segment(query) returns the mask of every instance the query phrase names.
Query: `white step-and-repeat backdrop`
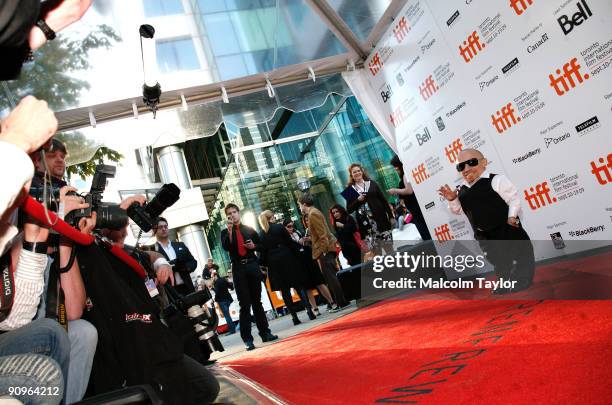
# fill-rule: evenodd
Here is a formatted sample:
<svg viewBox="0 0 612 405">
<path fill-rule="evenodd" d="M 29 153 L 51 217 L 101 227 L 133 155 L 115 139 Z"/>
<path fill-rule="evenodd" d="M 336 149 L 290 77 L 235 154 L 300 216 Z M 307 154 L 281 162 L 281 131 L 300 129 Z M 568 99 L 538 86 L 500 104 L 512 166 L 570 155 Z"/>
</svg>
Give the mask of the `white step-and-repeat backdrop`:
<svg viewBox="0 0 612 405">
<path fill-rule="evenodd" d="M 489 159 L 491 173 L 505 173 L 516 185 L 523 199 L 523 224 L 533 240 L 550 240 L 536 252 L 538 258 L 551 257 L 575 248 L 555 249 L 563 246 L 562 240 L 612 241 L 612 0 L 410 0 L 366 61 L 363 73 L 376 96 L 377 109 L 384 112 L 408 176 L 414 188 L 434 239 L 443 240 L 471 239 L 473 235 L 467 218 L 450 214 L 436 191 L 442 184 L 453 187 L 462 181 L 455 168 L 458 153 L 464 148 L 478 148 Z"/>
</svg>

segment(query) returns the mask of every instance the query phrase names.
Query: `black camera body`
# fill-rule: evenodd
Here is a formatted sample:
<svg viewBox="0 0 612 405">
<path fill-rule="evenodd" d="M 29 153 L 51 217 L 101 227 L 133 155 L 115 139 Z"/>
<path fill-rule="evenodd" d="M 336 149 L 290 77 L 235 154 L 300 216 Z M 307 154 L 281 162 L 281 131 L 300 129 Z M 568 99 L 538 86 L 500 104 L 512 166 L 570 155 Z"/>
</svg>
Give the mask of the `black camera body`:
<svg viewBox="0 0 612 405">
<path fill-rule="evenodd" d="M 120 229 L 127 224 L 128 220 L 126 211 L 120 208 L 118 204 L 105 202 L 102 200 L 108 178 L 114 178 L 116 171 L 116 166 L 102 165 L 97 165 L 92 181 L 91 189 L 87 194 L 82 196 L 89 207 L 84 209 L 75 210 L 67 214 L 65 218 L 66 222 L 76 225 L 81 218 L 86 218 L 91 217 L 92 212 L 96 212 L 97 216 L 96 225 L 96 229 L 106 228 L 116 230 Z"/>
<path fill-rule="evenodd" d="M 207 307 L 206 303 L 212 300 L 212 296 L 207 288 L 181 297 L 172 287 L 166 286 L 170 305 L 163 310 L 163 317 L 168 320 L 172 319 L 177 313 L 182 313 L 189 321 L 193 327 L 192 331 L 195 330 L 195 336 L 203 353 L 207 360 L 212 352 L 225 350 L 216 331 L 219 320 L 214 308 Z"/>
<path fill-rule="evenodd" d="M 162 214 L 164 210 L 174 204 L 180 197 L 180 189 L 173 183 L 164 184 L 152 200 L 144 206 L 141 206 L 137 203 L 132 204 L 127 210 L 127 214 L 144 232 L 148 232 L 156 225 L 158 217 Z"/>
</svg>

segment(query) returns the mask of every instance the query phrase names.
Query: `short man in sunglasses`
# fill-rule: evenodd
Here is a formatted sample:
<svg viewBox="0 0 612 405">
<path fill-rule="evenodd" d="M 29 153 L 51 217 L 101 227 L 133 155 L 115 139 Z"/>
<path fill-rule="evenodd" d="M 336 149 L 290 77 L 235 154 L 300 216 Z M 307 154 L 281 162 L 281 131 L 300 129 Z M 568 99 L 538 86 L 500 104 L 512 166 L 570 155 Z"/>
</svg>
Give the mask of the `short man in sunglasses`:
<svg viewBox="0 0 612 405">
<path fill-rule="evenodd" d="M 479 242 L 481 247 L 487 254 L 487 258 L 495 267 L 495 272 L 499 279 L 514 281 L 511 289 L 494 289 L 495 294 L 515 292 L 528 288 L 532 283 L 535 262 L 532 244 L 519 219 L 519 214 L 521 210 L 519 193 L 513 183 L 503 175 L 489 173 L 486 169 L 487 160 L 480 151 L 473 149 L 465 149 L 459 154 L 456 168 L 462 175 L 464 183 L 454 191 L 446 184 L 438 190 L 439 194 L 449 201 L 449 209 L 455 214 L 465 213 L 471 224 L 475 237 Z"/>
</svg>

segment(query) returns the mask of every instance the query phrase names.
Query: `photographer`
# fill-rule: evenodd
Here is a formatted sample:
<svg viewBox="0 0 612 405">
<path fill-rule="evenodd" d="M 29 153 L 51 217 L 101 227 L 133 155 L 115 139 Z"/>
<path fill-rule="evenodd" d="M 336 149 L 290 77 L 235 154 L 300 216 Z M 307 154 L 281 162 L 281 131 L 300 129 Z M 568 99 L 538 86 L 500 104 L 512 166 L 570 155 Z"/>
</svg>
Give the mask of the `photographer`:
<svg viewBox="0 0 612 405">
<path fill-rule="evenodd" d="M 68 268 L 73 247 L 71 242 L 55 234 L 49 246 L 50 261 L 45 270 L 45 286 L 38 312 L 37 318 L 46 317 L 55 319 L 67 327 L 70 343 L 70 355 L 71 359 L 66 387 L 66 402 L 70 404 L 83 398 L 86 390 L 97 342 L 97 331 L 94 326 L 81 318 L 85 304 L 86 293 L 76 257 Z M 44 152 L 44 159 L 37 153 L 32 155 L 36 171 L 29 193 L 41 196 L 46 183 L 48 195 L 59 188 L 59 204 L 52 203 L 48 205 L 59 205 L 60 211 L 59 215 L 67 215 L 73 210 L 89 208 L 81 196 L 75 195 L 76 189 L 66 186 L 66 182 L 62 179 L 65 173 L 67 150 L 61 141 L 53 138 L 50 149 Z M 87 233 L 95 226 L 96 216 L 95 211 L 90 218 L 80 218 L 80 228 Z"/>
<path fill-rule="evenodd" d="M 111 249 L 120 247 L 147 268 L 153 268 L 158 286 L 174 281 L 170 267 L 165 259 L 155 252 L 144 252 L 125 245 L 128 222 L 125 216 L 111 221 L 113 226 L 106 226 L 98 231 L 114 242 L 112 247 L 104 242 L 80 247 L 77 252 L 89 300 L 85 317 L 96 326 L 99 332 L 99 341 L 93 366 L 89 393 L 95 395 L 129 386 L 145 384 L 151 385 L 166 402 L 181 404 L 205 404 L 213 402 L 219 391 L 219 384 L 211 373 L 202 365 L 184 354 L 183 343 L 160 319 L 160 310 L 147 288 L 143 279 L 139 277 L 130 264 L 111 253 Z M 144 196 L 125 199 L 118 207 L 129 212 L 134 203 L 140 207 L 144 202 Z M 193 338 L 193 325 L 187 324 Z"/>
</svg>

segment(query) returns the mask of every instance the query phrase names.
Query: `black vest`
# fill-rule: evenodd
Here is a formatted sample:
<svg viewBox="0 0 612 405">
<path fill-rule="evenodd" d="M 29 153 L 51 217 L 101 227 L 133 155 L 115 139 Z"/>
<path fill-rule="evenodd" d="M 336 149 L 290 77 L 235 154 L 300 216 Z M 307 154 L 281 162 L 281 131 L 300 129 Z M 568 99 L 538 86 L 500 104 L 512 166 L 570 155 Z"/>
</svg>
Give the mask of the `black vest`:
<svg viewBox="0 0 612 405">
<path fill-rule="evenodd" d="M 492 180 L 496 174 L 491 174 L 489 178 L 480 178 L 472 187 L 462 186 L 459 191 L 458 197 L 464 212 L 468 218 L 474 231 L 478 230 L 489 231 L 507 223 L 509 206 L 497 192 L 492 187 Z"/>
</svg>

